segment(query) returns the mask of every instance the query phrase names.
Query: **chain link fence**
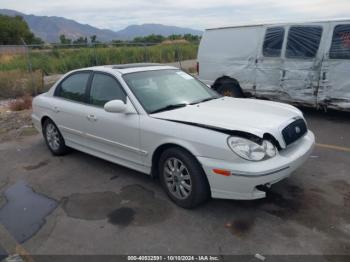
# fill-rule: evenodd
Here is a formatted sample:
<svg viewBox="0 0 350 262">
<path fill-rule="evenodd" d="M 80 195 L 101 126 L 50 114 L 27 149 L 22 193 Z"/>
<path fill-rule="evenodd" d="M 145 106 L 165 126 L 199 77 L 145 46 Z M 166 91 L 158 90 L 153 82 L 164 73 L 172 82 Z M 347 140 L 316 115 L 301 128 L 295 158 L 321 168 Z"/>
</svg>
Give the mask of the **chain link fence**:
<svg viewBox="0 0 350 262">
<path fill-rule="evenodd" d="M 74 69 L 93 66 L 115 64 L 138 63 L 146 62 L 171 64 L 180 68 L 190 73 L 194 73 L 198 47 L 198 43 L 164 43 L 160 44 L 148 43 L 133 43 L 122 42 L 118 43 L 61 44 L 39 45 L 26 45 L 0 46 L 0 98 L 14 98 L 25 95 L 36 95 L 45 91 L 63 74 Z"/>
</svg>

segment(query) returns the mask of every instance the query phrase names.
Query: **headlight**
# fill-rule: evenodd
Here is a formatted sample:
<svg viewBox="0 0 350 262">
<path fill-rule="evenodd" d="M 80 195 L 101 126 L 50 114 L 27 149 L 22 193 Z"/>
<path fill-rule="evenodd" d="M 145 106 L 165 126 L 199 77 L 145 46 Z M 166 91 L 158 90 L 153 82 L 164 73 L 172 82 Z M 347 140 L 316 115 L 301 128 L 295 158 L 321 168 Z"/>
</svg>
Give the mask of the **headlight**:
<svg viewBox="0 0 350 262">
<path fill-rule="evenodd" d="M 261 161 L 261 160 L 270 158 L 274 157 L 277 153 L 276 147 L 269 141 L 267 140 L 263 140 L 263 143 L 260 145 L 250 140 L 244 138 L 238 137 L 229 137 L 228 140 L 228 145 L 232 151 L 238 155 L 239 156 L 247 160 L 254 161 Z"/>
</svg>

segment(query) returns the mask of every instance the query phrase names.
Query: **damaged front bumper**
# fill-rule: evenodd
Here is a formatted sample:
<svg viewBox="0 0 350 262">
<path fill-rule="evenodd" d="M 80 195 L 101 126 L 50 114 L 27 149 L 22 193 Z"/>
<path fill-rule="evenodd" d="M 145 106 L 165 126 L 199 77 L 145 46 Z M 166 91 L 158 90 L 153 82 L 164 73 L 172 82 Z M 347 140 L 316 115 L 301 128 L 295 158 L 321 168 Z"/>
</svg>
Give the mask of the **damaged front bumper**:
<svg viewBox="0 0 350 262">
<path fill-rule="evenodd" d="M 236 163 L 224 161 L 216 159 L 201 157 L 197 157 L 207 175 L 211 190 L 212 198 L 237 199 L 243 199 L 247 200 L 263 198 L 267 195 L 265 192 L 258 189 L 261 186 L 273 184 L 287 177 L 307 160 L 313 149 L 315 142 L 314 134 L 309 130 L 308 133 L 300 139 L 283 150 L 279 152 L 277 156 L 268 160 L 257 162 L 246 161 L 243 163 Z M 224 176 L 214 173 L 212 169 L 219 169 L 217 168 L 231 171 L 231 176 Z"/>
</svg>

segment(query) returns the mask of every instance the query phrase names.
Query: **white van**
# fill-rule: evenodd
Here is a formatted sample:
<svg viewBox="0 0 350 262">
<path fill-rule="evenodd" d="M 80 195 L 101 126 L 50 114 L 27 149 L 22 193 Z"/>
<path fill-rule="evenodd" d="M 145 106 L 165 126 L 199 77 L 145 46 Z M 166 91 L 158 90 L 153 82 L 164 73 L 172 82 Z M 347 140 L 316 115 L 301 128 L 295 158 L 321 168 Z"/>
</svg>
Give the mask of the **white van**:
<svg viewBox="0 0 350 262">
<path fill-rule="evenodd" d="M 198 53 L 198 63 L 199 79 L 211 86 L 222 94 L 241 97 L 248 96 L 294 103 L 313 107 L 330 108 L 346 111 L 350 111 L 350 20 L 345 20 L 302 23 L 268 24 L 207 29 L 202 38 Z"/>
</svg>

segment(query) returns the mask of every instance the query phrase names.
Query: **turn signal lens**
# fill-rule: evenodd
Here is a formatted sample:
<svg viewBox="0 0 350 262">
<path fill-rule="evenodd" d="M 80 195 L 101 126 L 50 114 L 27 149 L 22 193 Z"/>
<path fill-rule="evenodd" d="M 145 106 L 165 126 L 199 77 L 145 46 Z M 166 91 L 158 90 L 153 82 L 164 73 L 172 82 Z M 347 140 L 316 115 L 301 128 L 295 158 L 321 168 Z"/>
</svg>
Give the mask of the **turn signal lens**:
<svg viewBox="0 0 350 262">
<path fill-rule="evenodd" d="M 213 169 L 213 171 L 216 175 L 217 174 L 225 176 L 230 176 L 231 174 L 231 172 L 227 170 L 219 169 Z"/>
</svg>

